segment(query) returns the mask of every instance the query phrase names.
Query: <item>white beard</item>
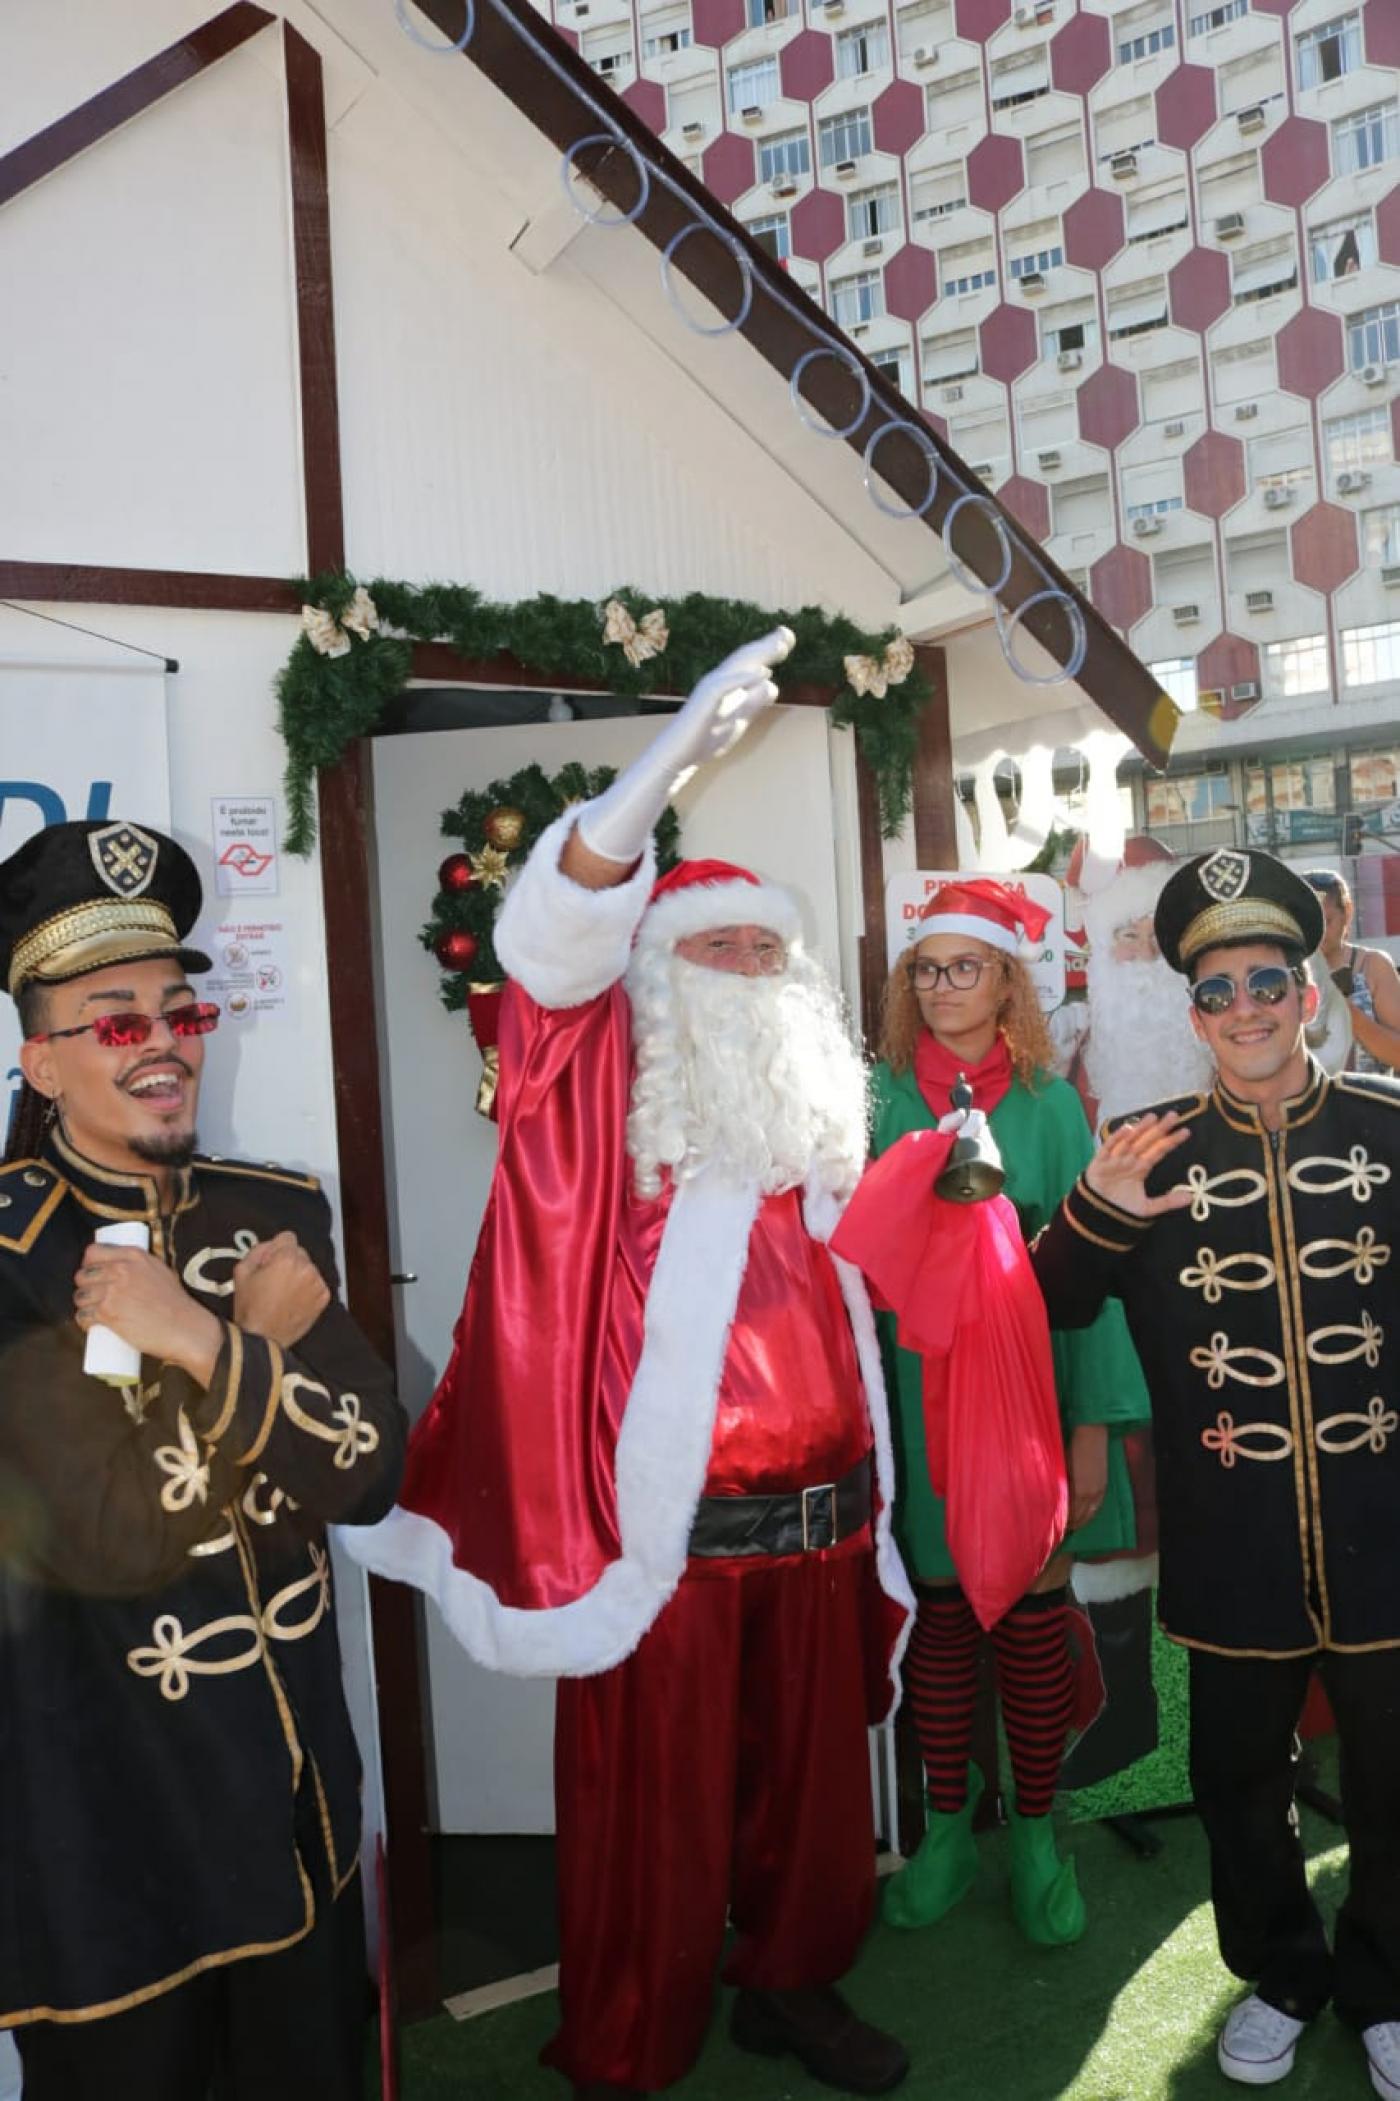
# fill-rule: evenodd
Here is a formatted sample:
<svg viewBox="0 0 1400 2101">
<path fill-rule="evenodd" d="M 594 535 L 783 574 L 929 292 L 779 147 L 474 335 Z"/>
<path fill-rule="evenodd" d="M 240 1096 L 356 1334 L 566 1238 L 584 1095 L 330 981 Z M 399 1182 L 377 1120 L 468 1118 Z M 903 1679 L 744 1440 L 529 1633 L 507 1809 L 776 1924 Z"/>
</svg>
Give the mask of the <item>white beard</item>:
<svg viewBox="0 0 1400 2101">
<path fill-rule="evenodd" d="M 793 948 L 782 976 L 755 979 L 686 962 L 671 952 L 636 952 L 625 980 L 632 1004 L 636 1068 L 626 1133 L 638 1191 L 647 1197 L 659 1193 L 666 1169 L 680 1182 L 711 1166 L 770 1195 L 812 1180 L 839 1197 L 847 1197 L 858 1179 L 865 1153 L 866 1103 L 864 1065 L 848 1034 L 841 1001 L 819 966 Z"/>
<path fill-rule="evenodd" d="M 1101 1122 L 1160 1101 L 1209 1088 L 1215 1070 L 1209 1053 L 1190 1026 L 1187 982 L 1163 960 L 1115 962 L 1110 954 L 1090 954 L 1086 971 L 1089 1026 L 1084 1062 L 1089 1089 L 1098 1101 Z"/>
</svg>

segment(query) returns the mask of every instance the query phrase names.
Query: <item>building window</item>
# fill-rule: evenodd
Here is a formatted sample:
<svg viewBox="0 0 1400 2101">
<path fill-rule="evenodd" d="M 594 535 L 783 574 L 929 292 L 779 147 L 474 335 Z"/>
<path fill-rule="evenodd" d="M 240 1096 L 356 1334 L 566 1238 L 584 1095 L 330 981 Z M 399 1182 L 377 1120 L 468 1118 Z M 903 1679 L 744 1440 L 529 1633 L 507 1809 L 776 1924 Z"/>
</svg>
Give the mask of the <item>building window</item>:
<svg viewBox="0 0 1400 2101">
<path fill-rule="evenodd" d="M 925 130 L 946 137 L 957 126 L 982 117 L 984 108 L 982 78 L 979 71 L 967 70 L 950 78 L 930 83 L 925 90 Z"/>
<path fill-rule="evenodd" d="M 942 289 L 945 296 L 956 296 L 975 292 L 996 286 L 997 280 L 996 271 L 991 266 L 962 275 L 947 279 L 943 283 Z"/>
<path fill-rule="evenodd" d="M 993 109 L 1002 109 L 1024 105 L 1047 94 L 1050 88 L 1048 46 L 1043 44 L 1034 51 L 993 62 L 991 69 L 991 101 Z"/>
<path fill-rule="evenodd" d="M 1352 751 L 1349 758 L 1351 804 L 1392 803 L 1400 799 L 1400 748 L 1390 747 L 1364 752 Z"/>
<path fill-rule="evenodd" d="M 832 285 L 832 314 L 839 326 L 849 328 L 866 323 L 881 316 L 885 312 L 883 275 L 878 270 L 845 277 Z"/>
<path fill-rule="evenodd" d="M 1183 510 L 1183 497 L 1179 493 L 1128 504 L 1125 508 L 1124 515 L 1127 520 L 1165 515 Z"/>
<path fill-rule="evenodd" d="M 1311 478 L 1313 470 L 1311 432 L 1307 425 L 1299 424 L 1278 432 L 1267 433 L 1247 444 L 1247 459 L 1251 489 L 1295 487 Z M 1286 557 L 1281 563 L 1282 572 L 1287 573 Z"/>
<path fill-rule="evenodd" d="M 1352 274 L 1377 260 L 1376 230 L 1372 213 L 1368 211 L 1331 222 L 1310 232 L 1308 236 L 1312 277 L 1315 282 L 1324 282 Z"/>
<path fill-rule="evenodd" d="M 1231 816 L 1233 800 L 1230 776 L 1222 772 L 1178 776 L 1166 779 L 1149 780 L 1146 784 L 1145 812 L 1148 830 L 1213 823 Z"/>
<path fill-rule="evenodd" d="M 889 42 L 887 26 L 884 21 L 873 21 L 840 33 L 835 40 L 837 78 L 859 77 L 889 64 Z"/>
<path fill-rule="evenodd" d="M 1265 695 L 1273 700 L 1327 692 L 1329 681 L 1326 635 L 1319 634 L 1287 641 L 1266 643 L 1262 651 L 1262 682 Z"/>
<path fill-rule="evenodd" d="M 1297 252 L 1292 236 L 1286 236 L 1239 251 L 1234 257 L 1232 268 L 1232 296 L 1235 304 L 1259 301 L 1296 287 L 1298 280 Z"/>
<path fill-rule="evenodd" d="M 1044 326 L 1042 330 L 1042 358 L 1049 358 L 1069 353 L 1084 353 L 1097 348 L 1099 338 L 1097 318 L 1086 316 Z"/>
<path fill-rule="evenodd" d="M 908 365 L 907 353 L 900 348 L 871 354 L 870 361 L 874 370 L 888 380 L 902 393 L 907 393 Z"/>
<path fill-rule="evenodd" d="M 898 230 L 900 225 L 900 200 L 898 184 L 892 183 L 860 192 L 849 197 L 847 207 L 847 238 L 853 240 L 873 237 Z"/>
<path fill-rule="evenodd" d="M 796 16 L 801 12 L 798 0 L 746 0 L 746 19 L 748 27 L 755 28 Z"/>
<path fill-rule="evenodd" d="M 965 173 L 960 165 L 911 176 L 911 214 L 915 224 L 945 217 L 967 205 Z"/>
<path fill-rule="evenodd" d="M 825 169 L 845 160 L 854 160 L 872 151 L 871 119 L 869 109 L 859 109 L 822 119 L 818 127 L 820 163 Z"/>
<path fill-rule="evenodd" d="M 1327 466 L 1330 473 L 1359 469 L 1392 460 L 1391 414 L 1387 406 L 1378 406 L 1358 413 L 1328 420 L 1323 427 Z"/>
<path fill-rule="evenodd" d="M 1145 242 L 1185 228 L 1188 224 L 1188 209 L 1185 187 L 1178 184 L 1165 190 L 1145 191 L 1127 198 L 1127 239 L 1129 244 Z"/>
<path fill-rule="evenodd" d="M 945 297 L 979 291 L 996 284 L 995 251 L 990 241 L 979 240 L 974 242 L 959 244 L 941 251 L 939 258 L 939 274 L 941 289 Z"/>
<path fill-rule="evenodd" d="M 804 176 L 810 173 L 811 163 L 809 134 L 805 130 L 776 135 L 762 140 L 759 145 L 759 180 L 767 181 Z"/>
<path fill-rule="evenodd" d="M 1025 143 L 1028 185 L 1032 188 L 1043 188 L 1062 182 L 1070 182 L 1082 177 L 1085 168 L 1083 135 L 1079 123 L 1073 123 L 1028 137 Z"/>
<path fill-rule="evenodd" d="M 1400 620 L 1341 631 L 1343 685 L 1348 688 L 1393 684 L 1400 680 Z"/>
<path fill-rule="evenodd" d="M 1198 687 L 1195 659 L 1189 656 L 1150 664 L 1146 667 L 1162 688 L 1183 712 L 1191 712 L 1197 709 Z"/>
<path fill-rule="evenodd" d="M 613 42 L 616 32 L 599 32 L 596 42 L 585 39 L 580 49 L 586 62 L 597 75 L 615 87 L 626 84 L 634 74 L 634 58 L 631 44 Z"/>
<path fill-rule="evenodd" d="M 762 108 L 778 97 L 780 90 L 778 61 L 775 55 L 731 67 L 728 73 L 728 107 L 732 116 L 750 108 Z"/>
<path fill-rule="evenodd" d="M 1188 18 L 1188 34 L 1193 36 L 1207 34 L 1245 16 L 1248 8 L 1248 0 L 1221 0 L 1221 3 Z"/>
<path fill-rule="evenodd" d="M 1400 564 L 1400 503 L 1371 510 L 1363 514 L 1364 560 L 1369 566 L 1388 566 Z"/>
<path fill-rule="evenodd" d="M 1315 87 L 1357 69 L 1362 63 L 1360 17 L 1356 12 L 1301 33 L 1295 40 L 1298 87 L 1302 89 Z"/>
<path fill-rule="evenodd" d="M 937 386 L 975 376 L 979 370 L 976 330 L 968 329 L 924 339 L 922 346 L 923 375 L 926 386 Z"/>
<path fill-rule="evenodd" d="M 692 46 L 692 29 L 687 10 L 678 12 L 670 10 L 648 23 L 644 18 L 642 50 L 644 59 L 661 59 Z"/>
<path fill-rule="evenodd" d="M 765 216 L 745 223 L 745 229 L 756 242 L 773 258 L 780 261 L 786 260 L 791 253 L 789 216 L 783 212 Z"/>
<path fill-rule="evenodd" d="M 1395 157 L 1400 150 L 1400 102 L 1390 101 L 1335 120 L 1331 125 L 1334 175 L 1357 172 Z"/>
<path fill-rule="evenodd" d="M 1400 302 L 1393 301 L 1367 310 L 1349 318 L 1347 324 L 1349 367 L 1357 372 L 1368 365 L 1383 365 L 1400 358 Z"/>
<path fill-rule="evenodd" d="M 1119 340 L 1163 328 L 1169 324 L 1165 281 L 1158 279 L 1134 284 L 1109 291 L 1107 303 L 1107 331 L 1110 339 Z"/>
<path fill-rule="evenodd" d="M 1015 280 L 1031 274 L 1043 275 L 1050 270 L 1064 264 L 1064 251 L 1062 245 L 1056 243 L 1046 247 L 1012 257 L 1008 264 L 1009 275 Z"/>
<path fill-rule="evenodd" d="M 1096 158 L 1102 163 L 1120 154 L 1143 151 L 1156 144 L 1155 105 L 1152 96 L 1143 96 L 1101 111 L 1095 121 Z"/>
<path fill-rule="evenodd" d="M 1169 21 L 1123 41 L 1118 44 L 1118 63 L 1126 63 L 1146 58 L 1164 50 L 1174 48 L 1176 40 L 1175 25 Z"/>
</svg>

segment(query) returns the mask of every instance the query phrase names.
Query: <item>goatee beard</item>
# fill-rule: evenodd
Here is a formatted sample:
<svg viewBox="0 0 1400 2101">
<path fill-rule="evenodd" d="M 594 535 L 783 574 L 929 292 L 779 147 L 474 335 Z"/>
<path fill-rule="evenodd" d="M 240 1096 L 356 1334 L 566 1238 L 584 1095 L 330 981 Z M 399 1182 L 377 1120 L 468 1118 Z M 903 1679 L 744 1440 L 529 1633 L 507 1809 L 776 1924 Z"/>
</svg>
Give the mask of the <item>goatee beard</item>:
<svg viewBox="0 0 1400 2101">
<path fill-rule="evenodd" d="M 173 1132 L 150 1138 L 134 1138 L 129 1141 L 129 1149 L 137 1157 L 154 1166 L 180 1168 L 189 1167 L 197 1149 L 197 1133 L 192 1129 L 185 1132 Z"/>
</svg>

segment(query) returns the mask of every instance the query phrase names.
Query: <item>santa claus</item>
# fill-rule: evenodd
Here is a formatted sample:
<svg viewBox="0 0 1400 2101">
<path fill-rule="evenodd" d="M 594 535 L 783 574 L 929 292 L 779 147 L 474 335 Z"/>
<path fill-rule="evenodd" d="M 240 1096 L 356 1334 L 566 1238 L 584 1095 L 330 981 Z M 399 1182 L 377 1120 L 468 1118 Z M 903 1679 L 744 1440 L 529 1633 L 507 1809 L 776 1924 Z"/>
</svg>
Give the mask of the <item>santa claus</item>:
<svg viewBox="0 0 1400 2101">
<path fill-rule="evenodd" d="M 738 1987 L 731 2034 L 743 2049 L 796 2055 L 817 2078 L 856 2094 L 889 2091 L 908 2069 L 901 2045 L 859 2020 L 833 1988 L 853 1959 L 872 1913 L 874 1853 L 866 1726 L 888 1703 L 893 1659 L 913 1601 L 889 1533 L 892 1480 L 878 1345 L 860 1277 L 824 1245 L 860 1173 L 865 1147 L 865 1077 L 831 986 L 806 951 L 792 897 L 732 865 L 686 862 L 657 884 L 650 833 L 668 798 L 701 760 L 721 755 L 777 693 L 768 673 L 793 642 L 781 629 L 711 672 L 656 741 L 610 788 L 546 832 L 504 905 L 495 942 L 510 977 L 501 1020 L 500 1155 L 451 1361 L 411 1446 L 402 1504 L 365 1542 L 370 1566 L 423 1587 L 477 1660 L 508 1672 L 562 1674 L 555 1724 L 562 2026 L 545 2055 L 589 2099 L 658 2090 L 685 2074 L 703 2041 L 728 1915 L 737 1933 L 724 1975 Z"/>
</svg>

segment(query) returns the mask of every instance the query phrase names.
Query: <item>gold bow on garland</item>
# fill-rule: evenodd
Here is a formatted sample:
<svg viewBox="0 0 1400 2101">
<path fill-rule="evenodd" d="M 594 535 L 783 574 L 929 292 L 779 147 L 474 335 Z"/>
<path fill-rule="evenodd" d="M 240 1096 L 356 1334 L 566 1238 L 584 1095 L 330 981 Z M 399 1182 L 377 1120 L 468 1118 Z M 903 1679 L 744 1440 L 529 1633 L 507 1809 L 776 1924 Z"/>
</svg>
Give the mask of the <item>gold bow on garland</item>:
<svg viewBox="0 0 1400 2101">
<path fill-rule="evenodd" d="M 604 644 L 620 644 L 629 663 L 636 667 L 663 652 L 667 645 L 669 632 L 662 608 L 652 608 L 638 622 L 619 599 L 611 599 L 605 607 Z"/>
<path fill-rule="evenodd" d="M 303 604 L 301 609 L 302 625 L 314 649 L 325 657 L 338 658 L 350 652 L 352 635 L 366 641 L 379 624 L 378 612 L 367 590 L 359 586 L 339 622 L 324 608 Z"/>
<path fill-rule="evenodd" d="M 859 698 L 869 694 L 878 699 L 884 698 L 889 687 L 903 684 L 914 667 L 915 655 L 913 646 L 907 637 L 900 635 L 889 643 L 880 658 L 864 655 L 849 655 L 842 659 L 848 682 Z"/>
</svg>

